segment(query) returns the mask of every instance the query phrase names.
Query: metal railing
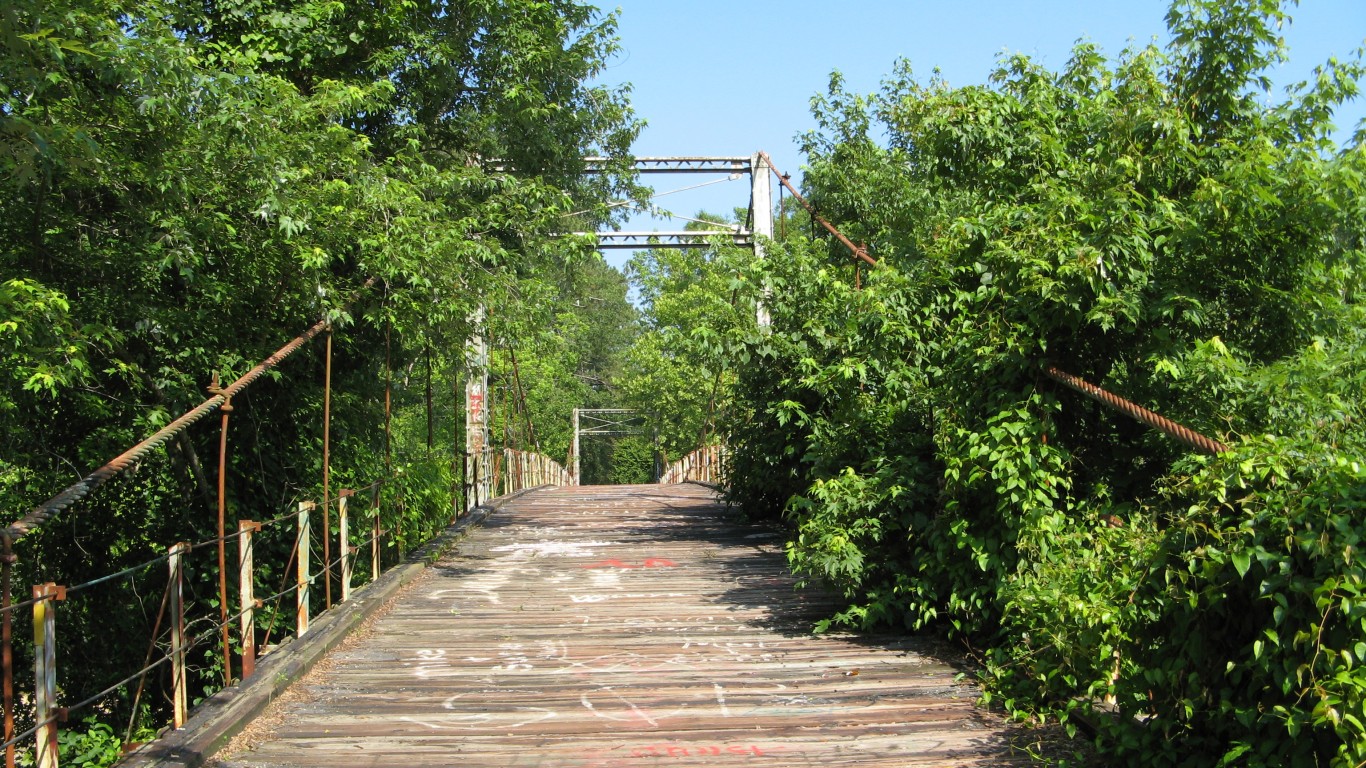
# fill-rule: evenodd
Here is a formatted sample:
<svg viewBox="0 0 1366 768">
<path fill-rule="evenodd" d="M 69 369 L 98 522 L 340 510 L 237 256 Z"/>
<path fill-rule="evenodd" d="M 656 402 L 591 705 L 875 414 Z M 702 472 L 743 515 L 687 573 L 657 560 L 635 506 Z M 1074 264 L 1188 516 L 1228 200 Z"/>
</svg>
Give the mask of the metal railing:
<svg viewBox="0 0 1366 768">
<path fill-rule="evenodd" d="M 396 542 L 402 555 L 398 516 L 386 527 L 385 514 L 402 514 L 382 502 L 381 490 L 391 477 L 391 376 L 385 376 L 385 476 L 363 488 L 334 490 L 331 483 L 332 327 L 321 320 L 224 388 L 214 380 L 206 400 L 0 531 L 0 656 L 3 662 L 4 745 L 7 768 L 16 766 L 18 746 L 32 739 L 34 766 L 56 768 L 58 761 L 58 726 L 79 711 L 109 713 L 109 698 L 121 692 L 132 699 L 131 717 L 124 741 L 131 740 L 150 673 L 169 667 L 170 727 L 182 728 L 190 714 L 192 659 L 197 651 L 221 642 L 222 688 L 253 675 L 258 657 L 280 646 L 282 636 L 304 637 L 317 614 L 351 600 L 357 573 L 372 583 L 385 569 L 381 553 L 386 537 Z M 17 543 L 64 513 L 69 514 L 99 487 L 133 467 L 214 411 L 221 412 L 217 536 L 196 543 L 174 542 L 160 556 L 72 586 L 48 582 L 34 586 L 28 599 L 16 602 L 13 593 Z M 229 423 L 233 398 L 318 336 L 326 339 L 323 406 L 321 499 L 296 502 L 288 512 L 266 521 L 236 520 L 236 532 L 226 533 L 226 486 Z M 144 577 L 166 563 L 164 588 L 141 668 L 82 701 L 64 705 L 58 685 L 57 623 L 61 605 L 80 599 L 97 599 L 94 588 Z M 494 489 L 516 490 L 534 484 L 565 483 L 564 468 L 539 455 L 509 452 L 511 472 L 501 472 L 498 461 L 475 461 L 477 476 L 465 480 L 485 497 Z M 33 612 L 34 690 L 17 697 L 13 620 L 25 608 Z M 185 594 L 187 585 L 210 582 L 217 576 L 217 611 L 194 610 L 194 596 Z M 261 537 L 272 535 L 285 567 L 262 569 L 257 555 Z M 230 610 L 229 581 L 233 573 L 237 579 L 236 611 Z M 452 520 L 460 516 L 459 486 L 453 486 Z M 79 606 L 88 615 L 107 609 L 96 601 Z M 17 733 L 17 707 L 23 705 L 26 730 Z M 227 547 L 236 540 L 237 563 L 227 563 Z M 261 584 L 266 570 L 277 572 L 279 583 Z M 216 563 L 197 554 L 216 550 Z M 293 594 L 293 622 L 286 603 Z M 322 597 L 322 610 L 315 613 L 315 598 Z M 386 332 L 385 370 L 390 367 Z"/>
</svg>

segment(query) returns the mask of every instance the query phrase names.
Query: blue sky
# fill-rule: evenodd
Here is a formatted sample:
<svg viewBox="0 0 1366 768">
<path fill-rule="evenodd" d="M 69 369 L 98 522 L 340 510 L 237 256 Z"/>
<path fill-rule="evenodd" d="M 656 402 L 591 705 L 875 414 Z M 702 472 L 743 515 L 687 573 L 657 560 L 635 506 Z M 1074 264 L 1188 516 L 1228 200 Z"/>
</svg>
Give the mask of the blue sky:
<svg viewBox="0 0 1366 768">
<path fill-rule="evenodd" d="M 1076 40 L 1087 38 L 1112 57 L 1129 45 L 1165 40 L 1167 0 L 846 0 L 842 2 L 798 0 L 621 0 L 619 32 L 624 49 L 601 79 L 608 84 L 631 83 L 635 111 L 649 123 L 634 148 L 637 155 L 747 155 L 760 148 L 769 152 L 778 167 L 798 177 L 802 160 L 793 138 L 814 126 L 809 114 L 810 97 L 826 88 L 831 70 L 840 70 L 852 91 L 873 92 L 899 56 L 909 59 L 918 78 L 926 78 L 936 66 L 953 86 L 983 83 L 1002 52 L 1024 52 L 1051 69 L 1063 67 Z M 1366 0 L 1306 0 L 1289 11 L 1295 21 L 1284 30 L 1291 60 L 1272 74 L 1280 86 L 1301 80 L 1330 56 L 1348 58 L 1366 39 Z M 748 203 L 747 178 L 661 198 L 658 204 L 684 216 L 702 209 L 722 211 Z M 661 192 L 705 181 L 709 178 L 689 175 L 647 178 Z M 683 222 L 637 216 L 625 230 L 681 229 Z M 1339 128 L 1352 126 L 1366 115 L 1366 103 L 1359 99 L 1336 121 Z M 609 263 L 620 264 L 630 252 L 608 252 Z"/>
</svg>

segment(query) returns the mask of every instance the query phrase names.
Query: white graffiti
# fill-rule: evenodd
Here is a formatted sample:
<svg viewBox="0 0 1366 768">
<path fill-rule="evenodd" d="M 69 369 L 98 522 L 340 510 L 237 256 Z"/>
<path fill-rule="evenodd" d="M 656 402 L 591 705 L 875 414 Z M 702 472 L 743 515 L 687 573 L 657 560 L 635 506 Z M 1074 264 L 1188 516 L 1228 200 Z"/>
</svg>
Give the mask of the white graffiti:
<svg viewBox="0 0 1366 768">
<path fill-rule="evenodd" d="M 685 593 L 617 593 L 615 594 L 603 594 L 571 595 L 570 598 L 573 603 L 595 603 L 609 600 L 630 599 L 688 598 L 694 597 Z"/>
<path fill-rule="evenodd" d="M 514 559 L 528 559 L 534 557 L 558 556 L 565 557 L 593 557 L 599 548 L 613 546 L 610 542 L 598 541 L 570 542 L 545 540 L 534 543 L 515 543 L 492 548 L 493 552 L 509 552 Z"/>
<path fill-rule="evenodd" d="M 483 712 L 468 712 L 459 710 L 456 703 L 467 693 L 460 693 L 446 699 L 441 707 L 447 712 L 438 714 L 430 718 L 422 718 L 403 716 L 398 719 L 436 730 L 510 730 L 535 724 L 559 716 L 554 710 L 542 707 L 518 706 L 511 711 Z"/>
</svg>

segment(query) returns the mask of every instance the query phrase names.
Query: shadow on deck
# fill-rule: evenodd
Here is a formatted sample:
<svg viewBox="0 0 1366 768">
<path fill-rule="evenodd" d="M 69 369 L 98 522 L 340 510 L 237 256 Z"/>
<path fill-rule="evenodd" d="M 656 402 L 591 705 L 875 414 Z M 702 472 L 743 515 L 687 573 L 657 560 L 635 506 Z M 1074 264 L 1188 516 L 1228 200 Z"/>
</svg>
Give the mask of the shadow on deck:
<svg viewBox="0 0 1366 768">
<path fill-rule="evenodd" d="M 1003 765 L 1029 762 L 1009 748 L 1010 730 L 997 717 L 975 708 L 976 689 L 954 682 L 959 671 L 931 641 L 902 637 L 811 636 L 811 622 L 830 614 L 836 602 L 814 591 L 795 592 L 777 530 L 736 524 L 704 486 L 686 485 L 560 488 L 538 491 L 507 504 L 398 597 L 386 611 L 319 665 L 218 760 L 221 766 L 574 766 L 580 768 L 674 764 L 813 766 Z"/>
</svg>

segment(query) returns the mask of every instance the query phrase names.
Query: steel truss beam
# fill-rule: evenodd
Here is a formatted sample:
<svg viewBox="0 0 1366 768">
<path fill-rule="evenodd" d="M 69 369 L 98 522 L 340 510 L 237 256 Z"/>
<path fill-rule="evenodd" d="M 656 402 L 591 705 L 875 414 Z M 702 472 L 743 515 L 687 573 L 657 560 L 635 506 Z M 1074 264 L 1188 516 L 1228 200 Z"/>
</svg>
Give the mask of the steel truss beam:
<svg viewBox="0 0 1366 768">
<path fill-rule="evenodd" d="M 634 158 L 633 164 L 634 170 L 639 173 L 752 173 L 753 157 L 745 156 L 659 156 Z M 586 157 L 584 161 L 583 173 L 590 174 L 602 173 L 613 160 L 603 157 Z M 516 170 L 511 164 L 501 160 L 493 160 L 483 164 L 487 171 L 497 173 L 506 173 Z"/>
<path fill-rule="evenodd" d="M 752 169 L 752 158 L 748 156 L 741 157 L 721 156 L 658 156 L 656 157 L 639 157 L 634 159 L 634 169 L 640 173 L 750 173 Z M 606 158 L 590 157 L 585 159 L 585 173 L 600 173 L 610 161 Z"/>
<path fill-rule="evenodd" d="M 643 425 L 628 423 L 643 418 L 635 409 L 578 409 L 579 423 L 577 429 L 578 435 L 639 435 L 645 433 Z"/>
<path fill-rule="evenodd" d="M 734 246 L 752 247 L 754 241 L 752 233 L 746 230 L 717 230 L 711 231 L 604 232 L 596 233 L 575 233 L 582 235 L 596 234 L 599 249 L 632 249 L 639 250 L 649 248 L 698 248 L 711 246 L 713 238 L 728 238 Z"/>
</svg>

